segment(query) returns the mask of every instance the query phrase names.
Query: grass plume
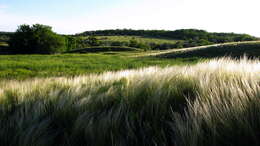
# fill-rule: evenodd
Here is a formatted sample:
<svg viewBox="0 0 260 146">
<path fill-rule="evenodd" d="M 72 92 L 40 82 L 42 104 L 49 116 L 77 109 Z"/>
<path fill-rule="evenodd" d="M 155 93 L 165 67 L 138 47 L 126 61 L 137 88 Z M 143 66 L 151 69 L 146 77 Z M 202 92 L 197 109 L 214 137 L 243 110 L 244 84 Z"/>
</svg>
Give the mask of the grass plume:
<svg viewBox="0 0 260 146">
<path fill-rule="evenodd" d="M 55 78 L 38 79 L 23 81 L 7 81 L 0 83 L 0 137 L 1 145 L 12 146 L 42 146 L 63 145 L 67 146 L 74 145 L 116 146 L 155 145 L 165 146 L 174 145 L 180 146 L 227 145 L 259 145 L 260 127 L 260 65 L 259 60 L 249 60 L 245 59 L 235 60 L 228 58 L 223 58 L 204 62 L 192 66 L 152 67 L 135 70 L 128 70 L 116 72 L 109 72 L 98 75 L 95 74 L 70 78 L 61 77 Z"/>
</svg>

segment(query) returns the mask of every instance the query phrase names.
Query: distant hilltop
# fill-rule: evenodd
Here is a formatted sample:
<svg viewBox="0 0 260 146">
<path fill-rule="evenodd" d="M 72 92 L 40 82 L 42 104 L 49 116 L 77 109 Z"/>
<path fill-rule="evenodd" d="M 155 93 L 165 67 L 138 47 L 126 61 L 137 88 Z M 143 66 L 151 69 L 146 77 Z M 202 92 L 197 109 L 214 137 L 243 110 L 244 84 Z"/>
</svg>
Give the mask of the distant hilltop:
<svg viewBox="0 0 260 146">
<path fill-rule="evenodd" d="M 207 40 L 210 42 L 218 43 L 244 41 L 249 41 L 258 40 L 258 38 L 247 34 L 226 33 L 219 33 L 213 32 L 215 33 L 208 32 L 204 30 L 192 29 L 181 29 L 172 31 L 162 30 L 142 30 L 122 29 L 112 29 L 110 30 L 104 30 L 90 31 L 86 31 L 82 33 L 76 34 L 78 36 L 88 36 L 92 35 L 99 36 L 113 36 L 118 35 L 123 36 L 121 35 L 132 36 L 137 36 L 166 38 L 180 40 L 200 39 Z"/>
<path fill-rule="evenodd" d="M 199 39 L 210 41 L 208 42 L 217 43 L 233 42 L 244 41 L 252 41 L 259 40 L 259 38 L 247 34 L 227 33 L 208 32 L 204 30 L 194 29 L 181 29 L 172 31 L 166 30 L 143 30 L 123 29 L 112 29 L 108 30 L 102 30 L 90 31 L 86 31 L 82 33 L 79 33 L 73 36 L 93 36 L 91 35 L 98 36 L 141 36 L 146 37 L 161 38 L 165 38 L 179 40 L 201 40 Z M 0 38 L 7 37 L 8 37 L 14 32 L 6 32 L 0 31 Z"/>
</svg>

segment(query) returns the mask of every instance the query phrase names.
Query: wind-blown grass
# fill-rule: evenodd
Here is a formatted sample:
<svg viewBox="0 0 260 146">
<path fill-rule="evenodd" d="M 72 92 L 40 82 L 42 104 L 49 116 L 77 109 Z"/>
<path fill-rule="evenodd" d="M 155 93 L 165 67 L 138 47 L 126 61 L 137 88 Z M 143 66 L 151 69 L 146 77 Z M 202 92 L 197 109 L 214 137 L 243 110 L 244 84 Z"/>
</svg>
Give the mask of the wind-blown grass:
<svg viewBox="0 0 260 146">
<path fill-rule="evenodd" d="M 171 67 L 162 68 L 156 67 L 145 68 L 137 70 L 128 70 L 117 72 L 110 72 L 99 75 L 95 74 L 70 78 L 59 78 L 37 79 L 25 81 L 12 81 L 0 83 L 0 137 L 1 145 L 30 146 L 63 145 L 118 146 L 155 145 L 166 146 L 175 145 L 179 146 L 236 145 L 259 145 L 260 117 L 260 60 L 233 60 L 225 58 L 201 63 L 193 66 Z"/>
</svg>

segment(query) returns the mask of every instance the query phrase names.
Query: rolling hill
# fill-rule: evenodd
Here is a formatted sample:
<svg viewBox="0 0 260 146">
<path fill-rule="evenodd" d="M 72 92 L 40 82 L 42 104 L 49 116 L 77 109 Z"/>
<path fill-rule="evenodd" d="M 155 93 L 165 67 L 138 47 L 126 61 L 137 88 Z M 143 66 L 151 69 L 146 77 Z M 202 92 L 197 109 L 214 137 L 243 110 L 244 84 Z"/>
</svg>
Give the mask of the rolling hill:
<svg viewBox="0 0 260 146">
<path fill-rule="evenodd" d="M 241 57 L 245 55 L 251 58 L 259 58 L 260 56 L 260 41 L 252 41 L 250 42 L 242 42 L 230 43 L 218 44 L 206 46 L 197 47 L 180 49 L 178 50 L 172 50 L 162 51 L 158 53 L 152 54 L 151 55 L 168 58 L 188 58 L 192 57 L 207 58 L 211 58 L 222 57 L 227 56 L 237 58 Z"/>
</svg>

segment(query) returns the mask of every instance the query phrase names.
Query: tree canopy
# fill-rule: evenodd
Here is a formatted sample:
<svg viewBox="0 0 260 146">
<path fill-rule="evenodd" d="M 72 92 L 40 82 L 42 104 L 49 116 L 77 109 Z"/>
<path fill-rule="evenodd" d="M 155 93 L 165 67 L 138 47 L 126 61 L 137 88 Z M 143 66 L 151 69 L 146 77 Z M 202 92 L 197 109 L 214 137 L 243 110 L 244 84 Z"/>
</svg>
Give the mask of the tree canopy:
<svg viewBox="0 0 260 146">
<path fill-rule="evenodd" d="M 64 37 L 57 34 L 53 32 L 51 27 L 49 26 L 39 24 L 35 24 L 31 26 L 29 25 L 20 25 L 14 34 L 11 35 L 9 42 L 10 48 L 15 52 L 13 53 L 32 54 L 48 54 L 59 53 L 65 51 L 66 47 L 66 42 Z"/>
</svg>

